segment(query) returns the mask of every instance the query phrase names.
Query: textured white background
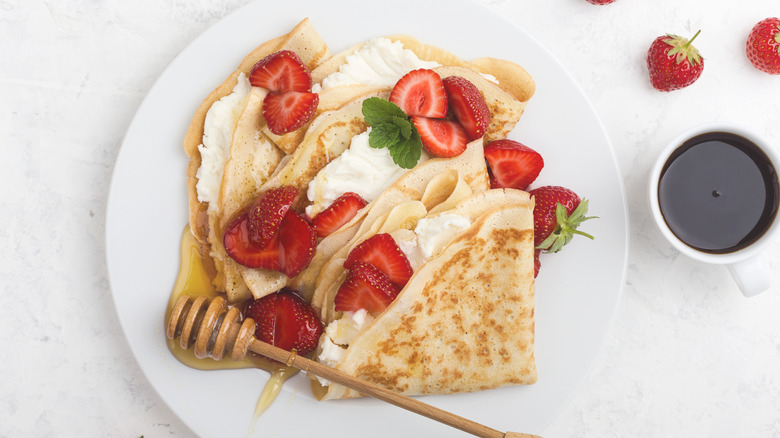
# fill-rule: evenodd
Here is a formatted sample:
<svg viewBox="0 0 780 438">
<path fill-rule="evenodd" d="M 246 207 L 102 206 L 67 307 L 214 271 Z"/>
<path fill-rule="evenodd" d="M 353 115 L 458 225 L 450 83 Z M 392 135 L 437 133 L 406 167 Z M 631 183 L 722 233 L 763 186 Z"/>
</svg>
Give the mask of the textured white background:
<svg viewBox="0 0 780 438">
<path fill-rule="evenodd" d="M 765 17 L 780 16 L 778 0 L 619 1 L 609 6 L 593 6 L 582 0 L 497 0 L 484 3 L 522 27 L 549 49 L 575 77 L 592 101 L 613 142 L 626 189 L 630 214 L 631 240 L 626 281 L 614 325 L 587 381 L 544 432 L 544 437 L 671 437 L 780 437 L 780 242 L 774 242 L 764 257 L 773 274 L 773 289 L 758 297 L 744 300 L 724 268 L 699 264 L 675 252 L 652 224 L 646 200 L 647 173 L 664 144 L 687 127 L 710 120 L 736 121 L 752 127 L 780 147 L 780 78 L 755 71 L 744 56 L 744 41 L 752 25 Z M 104 249 L 105 210 L 111 171 L 125 130 L 146 92 L 173 57 L 201 32 L 248 0 L 103 0 L 0 0 L 0 186 L 4 194 L 0 201 L 0 352 L 0 437 L 36 436 L 187 437 L 193 433 L 161 402 L 137 367 L 117 322 L 107 279 Z M 704 76 L 692 87 L 671 93 L 658 93 L 649 86 L 644 59 L 649 42 L 667 31 L 691 36 L 698 28 L 704 30 L 695 43 L 706 59 Z"/>
</svg>

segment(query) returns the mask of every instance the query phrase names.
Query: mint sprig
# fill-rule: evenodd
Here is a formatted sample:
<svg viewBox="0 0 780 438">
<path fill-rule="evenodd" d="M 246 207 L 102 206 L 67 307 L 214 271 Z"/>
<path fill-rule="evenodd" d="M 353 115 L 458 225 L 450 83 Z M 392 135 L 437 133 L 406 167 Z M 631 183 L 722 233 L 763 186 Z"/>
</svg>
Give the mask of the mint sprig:
<svg viewBox="0 0 780 438">
<path fill-rule="evenodd" d="M 395 164 L 406 169 L 411 169 L 417 164 L 421 156 L 422 148 L 422 143 L 419 133 L 402 109 L 393 103 L 377 97 L 372 97 L 363 101 L 362 110 L 365 120 L 372 128 L 369 137 L 369 145 L 374 148 L 387 148 Z"/>
</svg>

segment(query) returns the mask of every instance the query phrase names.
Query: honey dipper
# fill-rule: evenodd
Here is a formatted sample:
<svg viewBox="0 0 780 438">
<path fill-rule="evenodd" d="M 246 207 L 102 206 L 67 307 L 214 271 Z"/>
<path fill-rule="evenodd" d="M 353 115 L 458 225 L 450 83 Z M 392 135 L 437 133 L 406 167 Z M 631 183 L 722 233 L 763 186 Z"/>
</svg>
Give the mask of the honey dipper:
<svg viewBox="0 0 780 438">
<path fill-rule="evenodd" d="M 359 392 L 445 424 L 476 436 L 488 438 L 542 438 L 536 435 L 513 432 L 504 433 L 366 381 L 351 376 L 338 370 L 321 364 L 296 354 L 295 349 L 291 352 L 258 340 L 254 337 L 255 323 L 250 317 L 240 322 L 240 311 L 236 307 L 229 308 L 225 299 L 220 296 L 210 300 L 202 296 L 194 299 L 185 295 L 176 302 L 167 326 L 166 334 L 169 339 L 180 338 L 180 346 L 186 350 L 194 346 L 194 355 L 199 358 L 209 357 L 220 361 L 228 352 L 233 360 L 242 360 L 246 355 L 250 351 L 347 387 Z"/>
</svg>

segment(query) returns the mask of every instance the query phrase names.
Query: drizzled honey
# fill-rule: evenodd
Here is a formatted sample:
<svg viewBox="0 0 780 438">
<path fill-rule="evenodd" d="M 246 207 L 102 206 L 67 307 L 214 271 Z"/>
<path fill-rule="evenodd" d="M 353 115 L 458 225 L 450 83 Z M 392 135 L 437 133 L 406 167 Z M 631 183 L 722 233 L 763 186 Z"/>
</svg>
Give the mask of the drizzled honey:
<svg viewBox="0 0 780 438">
<path fill-rule="evenodd" d="M 165 339 L 169 350 L 178 361 L 192 368 L 203 370 L 216 370 L 254 368 L 258 368 L 272 373 L 259 398 L 254 417 L 254 421 L 270 406 L 279 393 L 284 382 L 296 374 L 299 370 L 253 354 L 248 354 L 244 359 L 235 361 L 228 358 L 218 361 L 208 357 L 201 359 L 196 357 L 192 348 L 186 349 L 182 348 L 178 339 Z M 206 270 L 200 246 L 187 224 L 182 234 L 180 252 L 181 256 L 179 272 L 171 294 L 163 323 L 167 326 L 175 303 L 183 296 L 189 296 L 194 298 L 202 296 L 212 299 L 223 294 L 216 291 Z"/>
</svg>

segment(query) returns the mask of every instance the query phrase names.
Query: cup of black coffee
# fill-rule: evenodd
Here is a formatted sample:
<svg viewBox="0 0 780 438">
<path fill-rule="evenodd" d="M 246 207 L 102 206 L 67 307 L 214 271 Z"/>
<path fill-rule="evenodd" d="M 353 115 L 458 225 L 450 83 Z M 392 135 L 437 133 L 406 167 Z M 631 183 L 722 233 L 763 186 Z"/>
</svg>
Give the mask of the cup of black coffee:
<svg viewBox="0 0 780 438">
<path fill-rule="evenodd" d="M 659 229 L 675 248 L 687 256 L 703 262 L 726 265 L 744 296 L 754 296 L 770 286 L 769 275 L 760 258 L 760 253 L 780 234 L 780 221 L 777 214 L 780 197 L 777 169 L 780 169 L 780 156 L 766 139 L 744 127 L 730 123 L 714 122 L 695 127 L 678 136 L 665 148 L 651 171 L 649 189 L 650 208 Z"/>
</svg>

